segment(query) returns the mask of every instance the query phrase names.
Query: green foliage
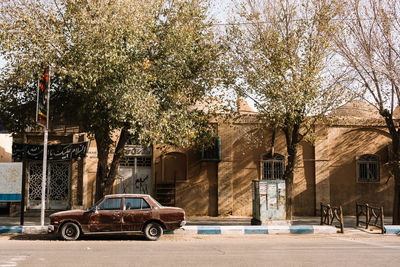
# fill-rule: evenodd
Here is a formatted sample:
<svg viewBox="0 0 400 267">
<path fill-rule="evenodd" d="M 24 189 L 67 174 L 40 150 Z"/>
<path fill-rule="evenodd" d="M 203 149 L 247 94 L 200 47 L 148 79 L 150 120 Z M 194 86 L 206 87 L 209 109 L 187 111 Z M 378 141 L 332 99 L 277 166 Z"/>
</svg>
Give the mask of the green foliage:
<svg viewBox="0 0 400 267">
<path fill-rule="evenodd" d="M 131 126 L 131 133 L 136 135 L 140 141 L 167 143 L 186 146 L 208 131 L 208 127 L 194 127 L 204 123 L 207 115 L 200 112 L 188 111 L 189 107 L 207 94 L 214 85 L 218 59 L 217 46 L 205 16 L 207 5 L 202 1 L 193 1 L 189 0 L 171 1 L 155 0 L 151 1 L 127 0 L 104 1 L 92 0 L 62 0 L 42 1 L 32 0 L 24 1 L 14 0 L 1 3 L 0 28 L 0 53 L 8 63 L 1 76 L 1 111 L 17 112 L 23 103 L 30 103 L 31 109 L 35 91 L 35 73 L 39 73 L 43 66 L 52 65 L 56 78 L 52 83 L 52 113 L 56 116 L 61 114 L 64 121 L 80 125 L 84 131 L 103 136 L 104 143 L 111 144 L 111 133 L 127 124 Z M 6 120 L 9 129 L 17 131 L 23 130 L 23 124 L 32 124 L 31 117 L 26 111 L 22 125 L 13 125 L 17 120 Z M 34 108 L 29 111 L 34 115 Z"/>
<path fill-rule="evenodd" d="M 158 0 L 12 0 L 0 2 L 0 54 L 8 63 L 0 75 L 0 122 L 13 131 L 19 132 L 33 124 L 36 74 L 45 66 L 51 66 L 53 70 L 51 96 L 51 117 L 62 119 L 65 124 L 79 125 L 82 130 L 95 136 L 98 155 L 96 183 L 96 200 L 111 190 L 125 143 L 132 136 L 140 144 L 166 144 L 184 147 L 207 141 L 211 134 L 207 113 L 192 108 L 209 93 L 214 86 L 219 71 L 218 63 L 219 59 L 218 46 L 206 18 L 207 5 L 205 0 L 180 0 L 176 1 Z M 111 163 L 109 159 L 112 144 L 116 146 Z M 23 108 L 25 113 L 18 113 Z"/>
<path fill-rule="evenodd" d="M 333 68 L 335 61 L 332 51 L 333 37 L 340 29 L 339 21 L 335 20 L 337 14 L 340 10 L 340 3 L 335 0 L 247 0 L 240 13 L 241 21 L 228 30 L 227 39 L 231 53 L 226 59 L 229 65 L 234 66 L 229 76 L 234 78 L 229 81 L 238 96 L 252 98 L 259 113 L 258 117 L 260 128 L 270 127 L 275 130 L 281 130 L 285 136 L 288 157 L 285 168 L 286 190 L 286 211 L 287 219 L 291 219 L 293 214 L 293 189 L 294 171 L 298 144 L 305 137 L 313 138 L 313 131 L 319 119 L 333 108 L 347 99 L 344 89 L 339 82 L 344 75 Z M 275 149 L 271 144 L 271 153 Z"/>
<path fill-rule="evenodd" d="M 300 1 L 266 1 L 248 0 L 241 13 L 242 24 L 228 30 L 228 40 L 232 51 L 230 59 L 235 67 L 231 76 L 241 78 L 235 81 L 234 87 L 238 95 L 248 97 L 254 100 L 255 105 L 260 113 L 260 121 L 278 129 L 293 128 L 297 124 L 305 134 L 312 130 L 316 120 L 347 99 L 344 88 L 339 81 L 344 77 L 338 65 L 332 68 L 333 64 L 337 63 L 332 51 L 333 36 L 340 30 L 339 22 L 335 19 L 341 7 L 339 2 L 334 0 L 314 1 L 310 0 Z"/>
</svg>

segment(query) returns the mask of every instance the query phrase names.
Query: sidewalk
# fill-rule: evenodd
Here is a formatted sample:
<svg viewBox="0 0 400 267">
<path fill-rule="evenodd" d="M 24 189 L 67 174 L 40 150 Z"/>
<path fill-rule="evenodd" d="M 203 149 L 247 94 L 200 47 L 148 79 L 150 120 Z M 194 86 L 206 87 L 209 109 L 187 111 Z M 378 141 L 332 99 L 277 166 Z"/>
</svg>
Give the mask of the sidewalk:
<svg viewBox="0 0 400 267">
<path fill-rule="evenodd" d="M 227 217 L 190 217 L 186 218 L 187 222 L 186 226 L 168 234 L 260 234 L 335 234 L 339 229 L 334 226 L 320 225 L 320 217 L 295 217 L 290 226 L 287 222 L 273 222 L 268 225 L 251 225 L 251 217 L 242 217 L 231 216 Z M 50 223 L 48 217 L 45 218 L 45 224 L 42 228 L 40 225 L 40 216 L 36 217 L 24 217 L 24 226 L 20 226 L 20 217 L 0 216 L 0 233 L 26 233 L 30 234 L 47 233 L 47 225 Z M 372 228 L 367 230 L 362 227 L 356 227 L 356 220 L 355 216 L 344 216 L 344 233 L 379 233 L 380 230 Z M 392 217 L 386 217 L 385 222 L 386 234 L 400 234 L 400 226 L 391 226 Z M 338 225 L 335 221 L 334 224 Z"/>
</svg>

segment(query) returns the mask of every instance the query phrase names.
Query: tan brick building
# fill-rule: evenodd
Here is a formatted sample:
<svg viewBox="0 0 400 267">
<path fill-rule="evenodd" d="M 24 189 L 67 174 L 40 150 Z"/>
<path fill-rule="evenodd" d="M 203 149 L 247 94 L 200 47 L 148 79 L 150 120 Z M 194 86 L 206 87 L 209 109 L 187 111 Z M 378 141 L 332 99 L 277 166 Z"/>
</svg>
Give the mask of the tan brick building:
<svg viewBox="0 0 400 267">
<path fill-rule="evenodd" d="M 216 127 L 216 151 L 173 150 L 161 151 L 156 148 L 148 149 L 132 144 L 127 144 L 125 158 L 121 164 L 119 175 L 114 188 L 115 192 L 138 192 L 151 194 L 162 202 L 182 207 L 189 216 L 252 216 L 252 180 L 281 177 L 287 157 L 285 139 L 282 133 L 277 133 L 275 147 L 275 156 L 271 157 L 271 144 L 272 131 L 268 129 L 260 129 L 259 125 L 254 124 L 254 111 L 243 102 L 238 110 L 247 116 L 231 125 L 217 120 L 213 122 Z M 393 181 L 388 170 L 387 164 L 390 159 L 389 147 L 390 141 L 384 123 L 372 106 L 360 101 L 344 105 L 331 114 L 331 120 L 329 124 L 320 125 L 315 129 L 317 137 L 315 144 L 302 142 L 299 147 L 294 182 L 294 197 L 295 215 L 317 215 L 320 202 L 342 205 L 345 214 L 354 214 L 356 201 L 385 206 L 385 215 L 392 215 Z M 86 157 L 52 162 L 55 172 L 51 173 L 64 189 L 56 188 L 63 197 L 63 202 L 54 200 L 54 208 L 62 208 L 89 207 L 94 201 L 96 167 L 97 161 L 95 140 L 91 140 L 84 134 L 65 128 L 49 134 L 50 143 L 75 143 L 90 141 Z M 31 184 L 38 162 L 31 161 L 27 166 L 27 208 L 37 208 L 36 202 L 28 200 L 33 192 Z M 14 141 L 40 144 L 42 139 L 38 134 L 31 134 Z"/>
</svg>

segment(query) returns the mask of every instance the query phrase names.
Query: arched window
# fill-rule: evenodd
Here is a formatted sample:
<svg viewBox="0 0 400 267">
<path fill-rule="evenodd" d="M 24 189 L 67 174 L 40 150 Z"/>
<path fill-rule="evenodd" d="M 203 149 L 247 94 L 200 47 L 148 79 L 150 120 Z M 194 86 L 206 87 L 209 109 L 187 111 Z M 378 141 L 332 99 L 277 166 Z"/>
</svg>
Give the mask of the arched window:
<svg viewBox="0 0 400 267">
<path fill-rule="evenodd" d="M 262 161 L 262 179 L 266 180 L 270 180 L 283 179 L 284 173 L 284 156 L 283 156 L 279 154 L 274 154 L 274 157 L 269 154 L 263 156 Z"/>
<path fill-rule="evenodd" d="M 379 171 L 379 159 L 377 155 L 369 154 L 364 154 L 358 158 L 357 162 L 358 178 L 358 182 L 379 182 L 380 178 Z"/>
</svg>

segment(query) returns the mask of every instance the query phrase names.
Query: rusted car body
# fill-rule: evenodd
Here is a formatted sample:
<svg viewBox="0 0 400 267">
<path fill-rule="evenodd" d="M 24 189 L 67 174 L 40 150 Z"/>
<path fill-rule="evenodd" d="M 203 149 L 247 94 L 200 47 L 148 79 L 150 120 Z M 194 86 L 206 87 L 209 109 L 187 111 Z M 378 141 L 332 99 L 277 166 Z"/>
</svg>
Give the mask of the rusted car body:
<svg viewBox="0 0 400 267">
<path fill-rule="evenodd" d="M 49 233 L 59 233 L 62 238 L 66 240 L 75 240 L 82 234 L 126 233 L 143 233 L 150 240 L 157 240 L 165 230 L 174 230 L 182 227 L 185 223 L 185 213 L 183 209 L 174 207 L 165 207 L 160 204 L 149 195 L 139 194 L 116 194 L 112 195 L 107 195 L 93 206 L 87 210 L 71 210 L 54 213 L 50 215 Z"/>
</svg>

